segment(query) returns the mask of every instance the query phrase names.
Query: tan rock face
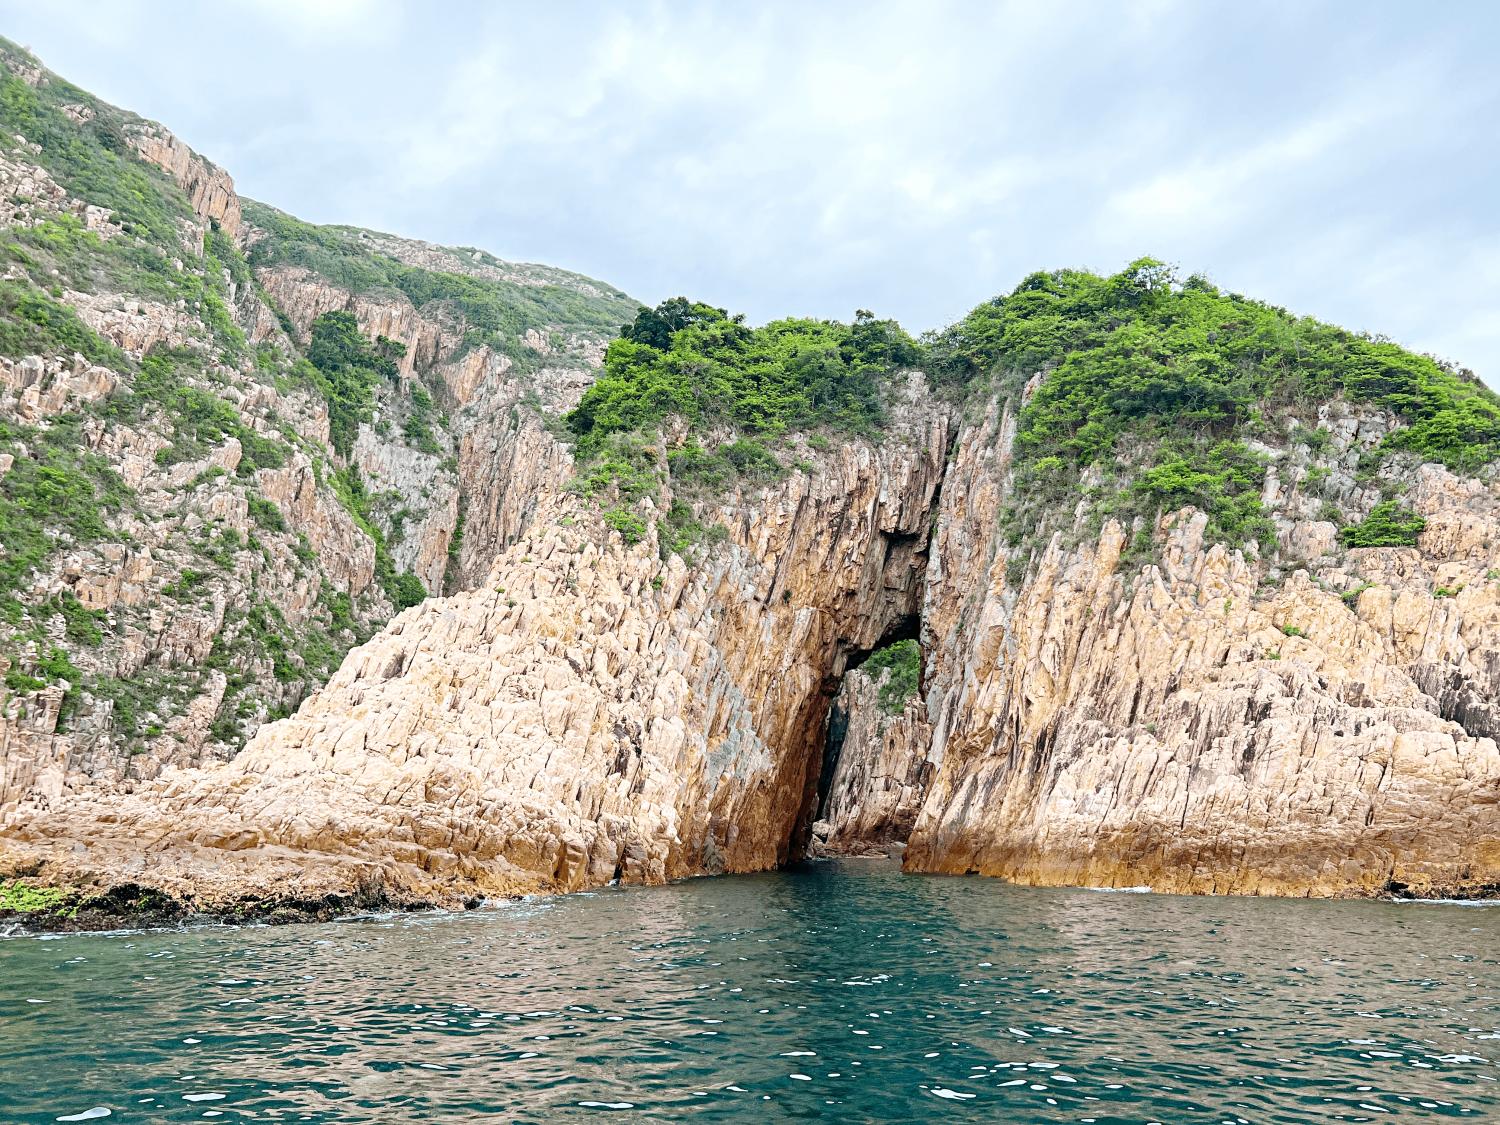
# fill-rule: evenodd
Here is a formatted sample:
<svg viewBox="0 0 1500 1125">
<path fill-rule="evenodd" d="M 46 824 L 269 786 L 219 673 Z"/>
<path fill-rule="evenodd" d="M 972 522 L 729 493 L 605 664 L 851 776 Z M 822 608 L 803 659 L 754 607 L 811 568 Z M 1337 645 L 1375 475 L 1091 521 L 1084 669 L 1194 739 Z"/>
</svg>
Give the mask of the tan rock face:
<svg viewBox="0 0 1500 1125">
<path fill-rule="evenodd" d="M 1418 548 L 1353 551 L 1267 586 L 1266 568 L 1202 540 L 1204 517 L 1188 511 L 1164 520 L 1162 561 L 1135 578 L 1118 567 L 1125 536 L 1116 525 L 1072 551 L 1055 540 L 1018 587 L 1006 581 L 1007 553 L 992 531 L 1006 466 L 988 439 L 1005 427 L 993 416 L 962 439 L 945 487 L 924 613 L 931 636 L 928 704 L 937 769 L 905 856 L 910 870 L 989 873 L 1024 882 L 1154 887 L 1163 890 L 1332 895 L 1408 888 L 1426 894 L 1492 893 L 1500 881 L 1500 756 L 1495 745 L 1496 652 L 1500 645 L 1500 497 L 1495 488 L 1427 465 L 1419 470 L 1406 501 L 1430 520 Z M 1291 541 L 1318 535 L 1293 521 Z"/>
<path fill-rule="evenodd" d="M 234 761 L 215 770 L 182 772 L 128 795 L 11 812 L 5 833 L 13 862 L 45 856 L 51 878 L 112 871 L 130 855 L 129 837 L 161 831 L 163 847 L 132 866 L 140 877 L 203 900 L 229 893 L 312 893 L 377 882 L 395 897 L 455 899 L 474 893 L 597 885 L 614 877 L 649 882 L 707 871 L 757 870 L 791 858 L 812 807 L 826 706 L 848 654 L 874 647 L 888 628 L 914 613 L 921 590 L 925 520 L 941 477 L 947 421 L 914 391 L 907 430 L 880 449 L 853 443 L 823 458 L 812 475 L 796 473 L 763 496 L 738 496 L 726 508 L 731 544 L 689 571 L 679 558 L 664 564 L 649 541 L 627 550 L 584 503 L 554 487 L 478 589 L 411 608 L 348 659 L 333 680 L 291 719 L 265 727 Z"/>
<path fill-rule="evenodd" d="M 181 187 L 194 211 L 200 219 L 216 221 L 231 240 L 238 236 L 241 222 L 240 204 L 229 175 L 196 154 L 176 136 L 155 123 L 145 122 L 128 130 L 128 138 L 141 158 L 161 168 Z"/>
<path fill-rule="evenodd" d="M 502 547 L 474 588 L 409 609 L 363 647 L 292 718 L 265 726 L 236 760 L 212 769 L 179 771 L 124 795 L 20 803 L 6 816 L 3 861 L 59 879 L 142 879 L 201 903 L 256 896 L 382 895 L 398 901 L 457 901 L 472 895 L 766 868 L 801 853 L 815 816 L 823 846 L 844 851 L 905 838 L 909 869 L 994 874 L 1017 880 L 1253 894 L 1481 893 L 1500 882 L 1500 753 L 1494 744 L 1500 644 L 1500 498 L 1492 486 L 1425 466 L 1413 474 L 1406 501 L 1430 520 L 1419 548 L 1319 552 L 1317 569 L 1286 572 L 1203 541 L 1204 517 L 1188 509 L 1161 520 L 1159 561 L 1140 573 L 1120 566 L 1126 531 L 1113 524 L 1069 547 L 1060 535 L 1022 569 L 1008 555 L 998 524 L 1009 486 L 1010 417 L 996 405 L 965 424 L 949 461 L 949 413 L 913 386 L 889 443 L 845 443 L 770 489 L 716 501 L 730 542 L 692 564 L 661 562 L 651 541 L 628 549 L 566 488 L 569 459 L 538 424 L 526 422 L 490 454 L 501 502 L 469 517 Z M 899 717 L 878 715 L 878 683 L 844 668 L 921 614 L 924 691 Z M 839 683 L 842 747 L 818 802 L 828 708 Z M 1321 542 L 1312 521 L 1285 515 L 1284 542 Z M 130 842 L 146 835 L 162 843 L 145 857 Z"/>
</svg>

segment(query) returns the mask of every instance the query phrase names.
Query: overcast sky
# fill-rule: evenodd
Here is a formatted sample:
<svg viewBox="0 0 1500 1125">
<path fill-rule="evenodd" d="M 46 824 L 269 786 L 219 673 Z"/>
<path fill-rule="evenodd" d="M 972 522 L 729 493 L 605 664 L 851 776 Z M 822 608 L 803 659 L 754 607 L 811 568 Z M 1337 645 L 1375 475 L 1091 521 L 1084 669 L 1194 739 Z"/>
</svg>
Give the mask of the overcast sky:
<svg viewBox="0 0 1500 1125">
<path fill-rule="evenodd" d="M 944 325 L 1035 269 L 1077 265 L 1109 272 L 1145 253 L 1209 275 L 1221 285 L 1459 361 L 1500 385 L 1500 3 L 1291 2 L 973 3 L 399 3 L 394 0 L 221 0 L 217 2 L 0 0 L 0 32 L 30 47 L 54 70 L 100 96 L 162 122 L 233 174 L 240 191 L 313 221 L 350 223 L 582 270 L 649 302 L 684 293 L 762 320 L 790 314 L 849 317 L 858 306 L 897 317 L 913 331 Z"/>
</svg>

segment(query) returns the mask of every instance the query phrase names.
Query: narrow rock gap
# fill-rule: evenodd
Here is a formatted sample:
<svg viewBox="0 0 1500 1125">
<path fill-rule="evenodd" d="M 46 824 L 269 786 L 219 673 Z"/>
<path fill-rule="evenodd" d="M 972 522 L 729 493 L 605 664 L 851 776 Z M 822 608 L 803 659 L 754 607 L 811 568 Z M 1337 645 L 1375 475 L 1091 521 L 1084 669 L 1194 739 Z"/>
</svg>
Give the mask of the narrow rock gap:
<svg viewBox="0 0 1500 1125">
<path fill-rule="evenodd" d="M 884 538 L 887 561 L 893 551 L 921 544 L 914 554 L 916 575 L 904 610 L 887 623 L 879 639 L 870 647 L 841 646 L 834 656 L 821 687 L 822 717 L 804 744 L 807 766 L 801 806 L 779 855 L 784 863 L 795 863 L 807 858 L 814 823 L 822 817 L 829 803 L 830 789 L 844 748 L 849 719 L 837 702 L 847 674 L 863 666 L 874 653 L 903 640 L 916 640 L 920 656 L 918 691 L 925 680 L 929 654 L 922 641 L 923 622 L 921 612 L 926 596 L 927 573 L 937 529 L 936 515 L 941 509 L 943 488 L 957 448 L 959 427 L 955 424 L 948 435 L 941 471 L 923 514 L 924 532 L 887 534 Z"/>
<path fill-rule="evenodd" d="M 810 819 L 816 821 L 822 819 L 826 813 L 830 787 L 844 743 L 850 717 L 839 704 L 838 698 L 844 679 L 849 673 L 862 668 L 874 653 L 900 641 L 909 639 L 917 641 L 920 649 L 920 614 L 907 614 L 892 624 L 872 648 L 852 650 L 846 655 L 844 672 L 835 680 L 823 732 L 823 747 L 817 785 L 817 799 L 813 807 Z M 922 651 L 923 671 L 925 671 L 926 652 Z"/>
</svg>

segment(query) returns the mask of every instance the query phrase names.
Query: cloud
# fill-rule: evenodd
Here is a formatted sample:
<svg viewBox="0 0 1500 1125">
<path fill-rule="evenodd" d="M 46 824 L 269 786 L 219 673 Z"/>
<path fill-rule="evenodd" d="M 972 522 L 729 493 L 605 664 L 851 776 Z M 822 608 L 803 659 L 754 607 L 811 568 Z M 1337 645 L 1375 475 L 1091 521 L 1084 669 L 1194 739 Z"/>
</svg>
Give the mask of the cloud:
<svg viewBox="0 0 1500 1125">
<path fill-rule="evenodd" d="M 389 41 L 401 23 L 399 6 L 392 0 L 231 0 L 227 7 L 237 10 L 236 17 L 276 28 L 305 45 L 365 45 Z"/>
<path fill-rule="evenodd" d="M 230 169 L 245 192 L 316 221 L 350 222 L 581 269 L 649 300 L 690 293 L 763 319 L 789 313 L 841 316 L 866 306 L 920 329 L 943 324 L 1037 269 L 1073 265 L 1109 270 L 1149 252 L 1253 295 L 1457 359 L 1500 381 L 1500 330 L 1493 311 L 1500 232 L 1493 201 L 1500 160 L 1491 125 L 1500 115 L 1500 77 L 1488 58 L 1500 11 L 1479 1 L 1420 11 L 1389 7 L 1355 22 L 1337 5 L 1278 2 L 1238 7 L 1169 0 L 1127 6 L 876 2 L 497 6 L 478 2 L 419 7 L 390 0 L 234 0 L 228 5 L 0 1 L 0 19 L 68 78 L 166 123 Z"/>
</svg>

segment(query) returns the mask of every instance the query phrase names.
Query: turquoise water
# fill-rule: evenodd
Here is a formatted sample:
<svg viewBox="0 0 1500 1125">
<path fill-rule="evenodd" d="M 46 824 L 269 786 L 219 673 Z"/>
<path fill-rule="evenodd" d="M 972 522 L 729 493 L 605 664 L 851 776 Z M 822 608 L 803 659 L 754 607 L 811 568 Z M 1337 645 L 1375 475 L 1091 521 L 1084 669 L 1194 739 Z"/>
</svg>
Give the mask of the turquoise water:
<svg viewBox="0 0 1500 1125">
<path fill-rule="evenodd" d="M 887 864 L 851 861 L 762 876 L 726 878 L 515 903 L 456 916 L 407 916 L 310 925 L 0 940 L 0 1122 L 47 1122 L 108 1108 L 108 1121 L 524 1122 L 597 1119 L 1084 1122 L 1500 1121 L 1500 908 L 1196 898 L 1009 887 L 990 880 L 902 876 Z"/>
</svg>

